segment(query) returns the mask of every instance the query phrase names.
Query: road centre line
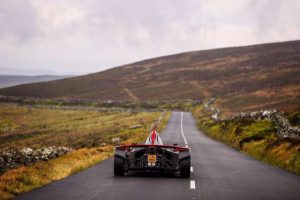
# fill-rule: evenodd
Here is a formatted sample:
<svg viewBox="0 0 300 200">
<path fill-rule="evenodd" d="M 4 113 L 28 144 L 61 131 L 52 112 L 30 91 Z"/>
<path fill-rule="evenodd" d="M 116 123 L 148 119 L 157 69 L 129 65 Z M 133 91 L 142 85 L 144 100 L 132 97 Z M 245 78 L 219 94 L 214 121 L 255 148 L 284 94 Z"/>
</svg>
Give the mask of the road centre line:
<svg viewBox="0 0 300 200">
<path fill-rule="evenodd" d="M 183 129 L 183 112 L 181 112 L 181 133 L 185 143 L 185 146 L 188 147 L 188 145 Z M 190 180 L 190 189 L 196 189 L 195 182 L 195 180 Z M 193 167 L 190 167 L 190 171 L 193 172 Z"/>
<path fill-rule="evenodd" d="M 195 184 L 195 180 L 190 180 L 190 189 L 195 189 L 196 188 Z"/>
<path fill-rule="evenodd" d="M 188 146 L 188 145 L 183 129 L 183 112 L 181 112 L 181 133 L 184 140 L 184 142 L 186 146 L 187 148 Z"/>
</svg>

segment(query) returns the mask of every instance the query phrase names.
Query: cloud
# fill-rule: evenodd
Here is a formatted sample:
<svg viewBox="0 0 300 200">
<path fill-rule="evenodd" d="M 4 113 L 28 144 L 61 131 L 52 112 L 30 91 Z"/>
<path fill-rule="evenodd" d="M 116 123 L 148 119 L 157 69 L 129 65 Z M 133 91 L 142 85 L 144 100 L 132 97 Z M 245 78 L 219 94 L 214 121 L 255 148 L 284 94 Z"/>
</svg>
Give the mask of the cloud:
<svg viewBox="0 0 300 200">
<path fill-rule="evenodd" d="M 163 0 L 112 0 L 108 1 L 100 0 L 53 0 L 49 1 L 35 0 L 12 0 L 0 4 L 0 67 L 23 68 L 36 68 L 45 69 L 62 73 L 78 72 L 83 73 L 100 71 L 115 66 L 148 58 L 180 52 L 230 46 L 235 46 L 266 42 L 300 39 L 300 3 L 296 0 L 229 0 L 225 1 L 213 0 Z"/>
<path fill-rule="evenodd" d="M 20 42 L 25 41 L 23 40 L 28 40 L 35 36 L 36 30 L 37 29 L 36 22 L 36 17 L 34 13 L 34 11 L 30 5 L 26 0 L 21 0 L 19 1 L 11 1 L 6 3 L 2 2 L 0 6 L 0 35 L 1 39 L 14 39 Z"/>
</svg>

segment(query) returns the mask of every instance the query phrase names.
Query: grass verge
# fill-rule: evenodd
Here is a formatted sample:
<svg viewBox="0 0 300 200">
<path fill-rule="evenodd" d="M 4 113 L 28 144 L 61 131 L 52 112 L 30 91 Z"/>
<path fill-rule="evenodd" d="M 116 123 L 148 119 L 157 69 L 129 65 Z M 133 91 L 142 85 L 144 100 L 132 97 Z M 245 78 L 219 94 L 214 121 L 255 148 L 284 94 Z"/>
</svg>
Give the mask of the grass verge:
<svg viewBox="0 0 300 200">
<path fill-rule="evenodd" d="M 83 149 L 77 150 L 67 155 L 45 162 L 41 162 L 34 164 L 30 166 L 23 166 L 19 168 L 8 171 L 1 176 L 0 177 L 0 199 L 9 199 L 15 197 L 15 195 L 29 191 L 33 189 L 50 183 L 57 180 L 64 178 L 82 170 L 88 168 L 105 159 L 112 155 L 113 149 L 112 145 L 111 147 L 99 148 Z"/>
<path fill-rule="evenodd" d="M 277 137 L 276 132 L 275 124 L 267 120 L 258 121 L 246 119 L 238 120 L 226 120 L 218 122 L 213 121 L 208 114 L 204 112 L 202 107 L 200 106 L 193 109 L 193 114 L 197 122 L 197 126 L 206 133 L 206 134 L 214 139 L 224 143 L 255 158 L 273 166 L 285 169 L 296 174 L 300 175 L 300 141 L 291 139 Z"/>
</svg>

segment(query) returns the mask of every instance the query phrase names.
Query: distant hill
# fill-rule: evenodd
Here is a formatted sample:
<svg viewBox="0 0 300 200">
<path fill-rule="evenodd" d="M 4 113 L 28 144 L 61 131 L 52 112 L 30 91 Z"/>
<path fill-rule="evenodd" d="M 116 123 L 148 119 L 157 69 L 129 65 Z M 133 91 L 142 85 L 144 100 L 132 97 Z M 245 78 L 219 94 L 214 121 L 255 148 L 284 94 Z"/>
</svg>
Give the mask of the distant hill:
<svg viewBox="0 0 300 200">
<path fill-rule="evenodd" d="M 49 75 L 57 75 L 57 73 L 53 71 L 38 69 L 26 69 L 8 68 L 0 67 L 0 75 L 9 75 L 16 76 L 14 75 L 27 76 L 32 76 Z"/>
<path fill-rule="evenodd" d="M 38 82 L 42 82 L 66 78 L 69 76 L 59 76 L 49 75 L 31 76 L 24 76 L 16 75 L 18 76 L 12 75 L 0 75 L 0 88 L 2 88 L 19 85 L 21 84 Z"/>
<path fill-rule="evenodd" d="M 236 47 L 208 50 L 190 52 L 150 59 L 118 67 L 97 73 L 60 80 L 41 83 L 28 84 L 4 89 L 0 89 L 0 94 L 5 95 L 35 97 L 84 98 L 106 100 L 131 100 L 136 101 L 153 100 L 201 99 L 211 97 L 220 97 L 221 100 L 219 104 L 228 108 L 242 110 L 275 107 L 287 110 L 300 109 L 300 41 L 290 41 L 287 42 L 264 44 L 240 47 Z"/>
</svg>

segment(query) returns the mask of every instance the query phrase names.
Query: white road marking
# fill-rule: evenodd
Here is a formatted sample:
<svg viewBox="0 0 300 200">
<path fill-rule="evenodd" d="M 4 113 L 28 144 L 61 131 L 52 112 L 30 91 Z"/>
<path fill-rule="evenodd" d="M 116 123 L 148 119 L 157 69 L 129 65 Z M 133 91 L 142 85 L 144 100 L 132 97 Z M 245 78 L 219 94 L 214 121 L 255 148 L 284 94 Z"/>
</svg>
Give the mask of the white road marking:
<svg viewBox="0 0 300 200">
<path fill-rule="evenodd" d="M 186 147 L 187 147 L 188 144 L 183 130 L 183 112 L 181 112 L 181 133 L 185 143 Z"/>
<path fill-rule="evenodd" d="M 184 140 L 185 146 L 188 147 L 188 145 L 183 129 L 183 112 L 181 112 L 181 133 Z M 196 188 L 195 184 L 195 180 L 190 180 L 190 189 L 194 189 Z M 190 167 L 190 171 L 193 172 L 193 167 Z"/>
<path fill-rule="evenodd" d="M 196 188 L 195 184 L 195 180 L 190 180 L 190 189 L 195 189 Z"/>
</svg>

